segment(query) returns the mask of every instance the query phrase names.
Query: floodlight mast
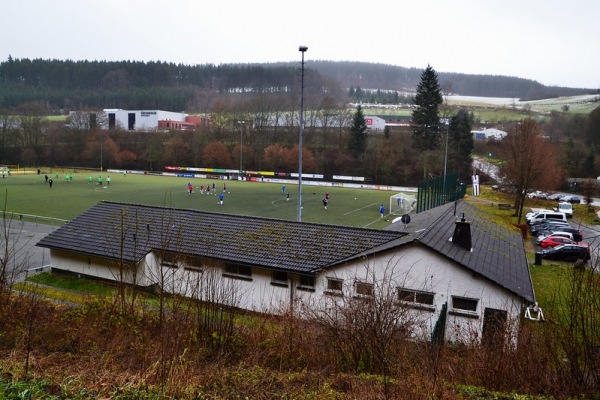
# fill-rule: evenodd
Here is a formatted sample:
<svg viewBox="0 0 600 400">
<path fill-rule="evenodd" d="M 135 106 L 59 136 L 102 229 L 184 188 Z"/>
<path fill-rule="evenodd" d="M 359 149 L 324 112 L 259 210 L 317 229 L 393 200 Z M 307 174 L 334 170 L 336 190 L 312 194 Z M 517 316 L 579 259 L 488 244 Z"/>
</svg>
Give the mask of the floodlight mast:
<svg viewBox="0 0 600 400">
<path fill-rule="evenodd" d="M 446 201 L 446 196 L 447 192 L 446 187 L 447 163 L 448 153 L 448 145 L 449 129 L 450 121 L 447 117 L 446 119 L 445 117 L 444 122 L 446 126 L 445 148 L 444 162 L 443 189 L 442 188 L 443 192 L 444 204 Z"/>
<path fill-rule="evenodd" d="M 240 130 L 240 161 L 239 176 L 240 180 L 243 180 L 243 172 L 242 174 L 243 169 L 242 165 L 243 155 L 243 132 L 245 129 L 245 121 L 237 121 L 237 124 Z"/>
<path fill-rule="evenodd" d="M 298 192 L 297 215 L 297 221 L 301 223 L 302 217 L 302 153 L 303 139 L 304 117 L 304 63 L 305 65 L 304 56 L 308 48 L 307 46 L 299 46 L 299 50 L 302 54 L 301 61 L 301 87 L 300 110 L 299 133 L 299 142 L 298 146 L 299 156 L 298 184 Z"/>
</svg>

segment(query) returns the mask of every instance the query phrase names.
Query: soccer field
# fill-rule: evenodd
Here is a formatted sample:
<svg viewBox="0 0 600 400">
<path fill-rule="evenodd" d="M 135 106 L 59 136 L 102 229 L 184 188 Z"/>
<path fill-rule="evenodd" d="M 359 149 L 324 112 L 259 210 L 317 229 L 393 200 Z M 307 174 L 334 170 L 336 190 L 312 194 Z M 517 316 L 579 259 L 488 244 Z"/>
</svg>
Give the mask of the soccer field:
<svg viewBox="0 0 600 400">
<path fill-rule="evenodd" d="M 7 212 L 70 220 L 101 201 L 110 201 L 152 205 L 291 220 L 297 220 L 298 185 L 286 183 L 286 190 L 291 195 L 288 202 L 282 191 L 282 184 L 254 182 L 128 174 L 102 174 L 103 186 L 98 185 L 97 180 L 100 175 L 97 171 L 91 174 L 81 172 L 73 174 L 73 180 L 67 180 L 64 173 L 47 175 L 54 181 L 51 189 L 45 181 L 43 170 L 41 175 L 31 174 L 14 174 L 0 179 L 0 185 L 4 199 L 3 207 Z M 303 182 L 303 198 L 302 221 L 380 229 L 390 224 L 394 216 L 388 215 L 389 199 L 394 192 L 374 190 L 313 186 Z M 214 184 L 217 190 L 215 195 L 200 194 L 199 187 Z M 224 182 L 227 186 L 223 205 L 218 205 L 218 195 L 222 192 Z M 322 199 L 327 191 L 330 195 L 327 211 L 323 208 Z M 379 207 L 383 204 L 386 211 L 384 219 L 380 218 Z M 187 190 L 188 181 L 194 185 L 194 193 L 190 195 Z M 88 176 L 92 176 L 92 185 L 88 183 Z M 108 175 L 111 179 L 110 185 L 106 184 Z"/>
</svg>

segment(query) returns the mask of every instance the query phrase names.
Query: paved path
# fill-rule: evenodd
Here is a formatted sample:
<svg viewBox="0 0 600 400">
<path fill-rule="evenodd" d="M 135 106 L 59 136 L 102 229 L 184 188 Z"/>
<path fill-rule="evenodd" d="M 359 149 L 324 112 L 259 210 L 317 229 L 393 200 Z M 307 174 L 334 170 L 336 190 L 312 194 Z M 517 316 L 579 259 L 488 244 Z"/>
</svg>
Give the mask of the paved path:
<svg viewBox="0 0 600 400">
<path fill-rule="evenodd" d="M 23 271 L 49 265 L 50 263 L 50 250 L 36 246 L 39 240 L 58 228 L 57 226 L 8 219 L 4 220 L 0 220 L 0 236 L 7 237 L 9 242 L 8 267 L 12 270 L 16 269 Z M 5 259 L 6 255 L 0 249 L 0 257 Z"/>
</svg>

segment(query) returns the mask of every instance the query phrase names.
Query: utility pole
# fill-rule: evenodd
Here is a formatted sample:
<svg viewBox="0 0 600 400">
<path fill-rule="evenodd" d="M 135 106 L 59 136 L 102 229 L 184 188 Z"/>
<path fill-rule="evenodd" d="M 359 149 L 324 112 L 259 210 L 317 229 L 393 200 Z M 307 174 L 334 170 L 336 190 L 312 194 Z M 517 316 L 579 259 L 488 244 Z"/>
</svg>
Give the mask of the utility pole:
<svg viewBox="0 0 600 400">
<path fill-rule="evenodd" d="M 297 221 L 301 223 L 302 215 L 302 148 L 303 144 L 302 140 L 304 124 L 304 63 L 305 65 L 304 56 L 308 48 L 307 46 L 300 46 L 298 50 L 302 53 L 301 64 L 301 97 L 300 106 L 299 141 L 299 160 L 298 183 L 298 192 L 297 215 Z"/>
</svg>

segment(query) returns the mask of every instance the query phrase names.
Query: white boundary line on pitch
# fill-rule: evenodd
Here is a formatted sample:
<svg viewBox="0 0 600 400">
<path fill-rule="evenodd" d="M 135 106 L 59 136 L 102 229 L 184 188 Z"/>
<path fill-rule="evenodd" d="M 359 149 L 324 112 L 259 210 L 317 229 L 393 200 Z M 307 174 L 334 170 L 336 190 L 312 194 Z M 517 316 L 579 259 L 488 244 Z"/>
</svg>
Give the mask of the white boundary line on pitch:
<svg viewBox="0 0 600 400">
<path fill-rule="evenodd" d="M 362 226 L 362 228 L 366 228 L 371 225 L 377 222 L 382 220 L 381 216 L 380 218 L 377 219 L 373 221 L 366 225 Z M 385 214 L 383 219 L 384 219 L 388 216 L 392 214 L 387 214 L 386 216 Z"/>
<path fill-rule="evenodd" d="M 342 215 L 348 215 L 352 213 L 357 212 L 361 210 L 372 206 L 378 204 L 376 203 L 372 203 L 368 205 L 360 208 L 358 209 L 353 210 Z"/>
<path fill-rule="evenodd" d="M 284 199 L 280 199 L 278 200 L 274 200 L 270 203 L 275 207 L 280 207 L 275 203 L 282 202 L 287 202 L 285 203 L 289 202 Z"/>
</svg>

